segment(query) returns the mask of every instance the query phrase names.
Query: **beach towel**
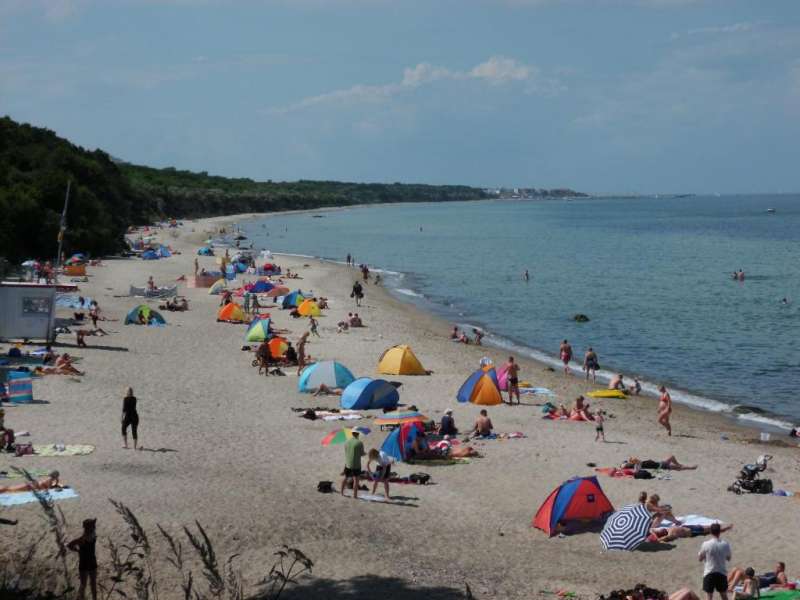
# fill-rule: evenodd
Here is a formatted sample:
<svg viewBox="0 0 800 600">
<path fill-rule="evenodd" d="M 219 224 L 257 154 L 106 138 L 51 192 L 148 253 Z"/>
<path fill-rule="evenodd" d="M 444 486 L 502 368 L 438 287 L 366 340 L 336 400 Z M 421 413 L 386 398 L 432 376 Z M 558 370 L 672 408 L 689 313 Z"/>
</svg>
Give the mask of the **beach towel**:
<svg viewBox="0 0 800 600">
<path fill-rule="evenodd" d="M 800 590 L 770 590 L 760 592 L 760 597 L 765 600 L 800 600 Z"/>
<path fill-rule="evenodd" d="M 413 464 L 425 466 L 443 466 L 467 464 L 471 463 L 471 458 L 442 458 L 440 459 L 418 460 L 413 459 L 406 461 L 410 464 Z"/>
<path fill-rule="evenodd" d="M 347 413 L 349 414 L 332 414 L 321 417 L 324 421 L 351 420 L 357 420 L 363 418 L 363 415 L 357 414 Z"/>
<path fill-rule="evenodd" d="M 0 494 L 0 506 L 12 506 L 25 504 L 29 503 L 38 502 L 35 494 L 31 492 L 26 492 L 22 493 L 14 493 Z M 71 488 L 67 488 L 60 490 L 46 492 L 50 499 L 55 501 L 73 498 L 78 498 L 78 494 Z"/>
<path fill-rule="evenodd" d="M 555 397 L 557 394 L 548 388 L 542 387 L 519 387 L 520 394 L 550 396 Z"/>
<path fill-rule="evenodd" d="M 700 515 L 687 515 L 685 516 L 677 516 L 677 519 L 685 526 L 702 526 L 706 527 L 711 525 L 714 523 L 724 523 L 718 519 L 713 519 Z M 671 521 L 665 519 L 658 525 L 661 527 L 669 527 L 675 524 Z"/>
<path fill-rule="evenodd" d="M 595 471 L 602 474 L 615 478 L 634 478 L 635 470 L 633 469 L 622 469 L 611 467 L 606 468 L 596 468 Z"/>
<path fill-rule="evenodd" d="M 25 477 L 24 473 L 12 470 L 7 471 L 3 470 L 0 473 L 0 480 L 17 479 L 24 479 Z M 47 476 L 53 470 L 41 469 L 28 469 L 27 471 L 31 478 L 36 479 Z"/>
<path fill-rule="evenodd" d="M 94 452 L 96 446 L 90 445 L 73 445 L 51 444 L 45 445 L 34 445 L 34 455 L 53 457 L 74 456 L 87 455 Z"/>
</svg>

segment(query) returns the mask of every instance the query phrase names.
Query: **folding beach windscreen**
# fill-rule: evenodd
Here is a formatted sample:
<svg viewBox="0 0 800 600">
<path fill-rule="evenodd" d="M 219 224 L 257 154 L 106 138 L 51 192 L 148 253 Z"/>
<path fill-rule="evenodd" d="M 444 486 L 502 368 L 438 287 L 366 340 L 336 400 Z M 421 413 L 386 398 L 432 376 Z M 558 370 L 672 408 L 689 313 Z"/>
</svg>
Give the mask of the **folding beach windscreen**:
<svg viewBox="0 0 800 600">
<path fill-rule="evenodd" d="M 33 390 L 32 379 L 29 372 L 19 371 L 12 371 L 8 373 L 7 385 L 8 391 L 8 401 L 12 403 L 29 403 L 33 401 Z"/>
</svg>

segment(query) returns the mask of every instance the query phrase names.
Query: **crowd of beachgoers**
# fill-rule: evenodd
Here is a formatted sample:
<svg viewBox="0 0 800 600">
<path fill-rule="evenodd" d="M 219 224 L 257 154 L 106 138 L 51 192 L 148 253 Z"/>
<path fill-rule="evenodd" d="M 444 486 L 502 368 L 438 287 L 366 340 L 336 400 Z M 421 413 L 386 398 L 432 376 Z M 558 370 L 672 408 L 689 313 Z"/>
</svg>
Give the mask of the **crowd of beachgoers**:
<svg viewBox="0 0 800 600">
<path fill-rule="evenodd" d="M 792 486 L 796 486 L 796 447 L 770 446 L 768 451 L 748 443 L 753 432 L 675 406 L 665 385 L 656 399 L 641 394 L 640 380 L 617 375 L 607 386 L 597 386 L 598 352 L 588 347 L 577 364 L 569 340 L 557 341 L 560 372 L 485 345 L 483 330 L 462 331 L 395 301 L 383 288 L 379 274 L 347 255 L 344 266 L 246 248 L 246 238 L 220 219 L 130 230 L 131 255 L 123 260 L 69 260 L 87 268 L 84 276 L 72 277 L 44 262 L 28 265 L 36 278 L 78 286 L 59 292 L 57 337 L 51 343 L 10 343 L 3 356 L 4 368 L 28 375 L 32 401 L 13 401 L 0 408 L 0 502 L 4 534 L 34 527 L 35 496 L 46 493 L 82 525 L 67 546 L 77 556 L 81 597 L 94 593 L 109 559 L 97 540 L 116 534 L 104 499 L 126 497 L 152 522 L 189 522 L 197 516 L 227 532 L 223 545 L 248 551 L 291 539 L 316 552 L 321 575 L 334 581 L 366 572 L 412 580 L 422 589 L 476 579 L 474 590 L 489 597 L 526 597 L 525 584 L 545 593 L 595 595 L 643 581 L 666 590 L 670 600 L 689 600 L 704 594 L 746 598 L 795 592 L 784 561 L 792 545 L 779 539 L 796 523 Z M 727 492 L 730 481 L 747 493 L 745 465 L 755 462 L 752 480 L 775 479 L 770 495 Z M 253 508 L 268 518 L 241 531 Z M 645 599 L 642 585 L 626 596 Z M 25 480 L 13 467 L 23 467 L 34 477 Z M 8 379 L 5 401 L 14 399 Z M 683 540 L 701 536 L 702 545 Z M 645 524 L 627 515 L 645 515 Z"/>
</svg>

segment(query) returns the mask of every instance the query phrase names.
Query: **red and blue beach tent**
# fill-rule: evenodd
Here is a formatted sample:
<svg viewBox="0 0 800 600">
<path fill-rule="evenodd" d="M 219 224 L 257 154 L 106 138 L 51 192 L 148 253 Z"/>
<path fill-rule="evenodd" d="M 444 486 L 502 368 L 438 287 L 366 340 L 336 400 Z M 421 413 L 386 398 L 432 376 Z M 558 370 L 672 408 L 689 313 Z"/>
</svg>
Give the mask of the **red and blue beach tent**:
<svg viewBox="0 0 800 600">
<path fill-rule="evenodd" d="M 532 526 L 541 529 L 551 537 L 563 530 L 573 528 L 577 525 L 584 526 L 591 523 L 602 523 L 614 510 L 613 506 L 604 493 L 595 476 L 581 478 L 575 477 L 563 483 L 552 492 L 538 510 L 532 522 Z"/>
</svg>

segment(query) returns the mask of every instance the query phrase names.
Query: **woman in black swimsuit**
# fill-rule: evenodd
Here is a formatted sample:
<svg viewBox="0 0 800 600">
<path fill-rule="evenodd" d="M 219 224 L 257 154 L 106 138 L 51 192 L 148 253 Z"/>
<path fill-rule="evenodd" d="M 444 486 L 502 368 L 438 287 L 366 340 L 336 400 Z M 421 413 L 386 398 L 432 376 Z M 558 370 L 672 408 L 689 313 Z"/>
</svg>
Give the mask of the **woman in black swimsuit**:
<svg viewBox="0 0 800 600">
<path fill-rule="evenodd" d="M 96 600 L 97 596 L 96 575 L 97 575 L 96 544 L 96 519 L 87 519 L 83 521 L 83 534 L 79 537 L 67 544 L 67 548 L 72 551 L 77 552 L 79 556 L 79 570 L 80 584 L 78 592 L 78 596 L 79 600 L 85 599 L 85 594 L 87 579 L 89 580 L 91 588 L 92 599 Z"/>
<path fill-rule="evenodd" d="M 123 448 L 128 449 L 127 436 L 127 430 L 130 425 L 133 441 L 133 447 L 137 450 L 138 442 L 138 428 L 139 418 L 137 410 L 137 399 L 133 394 L 133 390 L 129 387 L 123 400 L 121 423 L 121 430 L 124 444 Z"/>
</svg>

